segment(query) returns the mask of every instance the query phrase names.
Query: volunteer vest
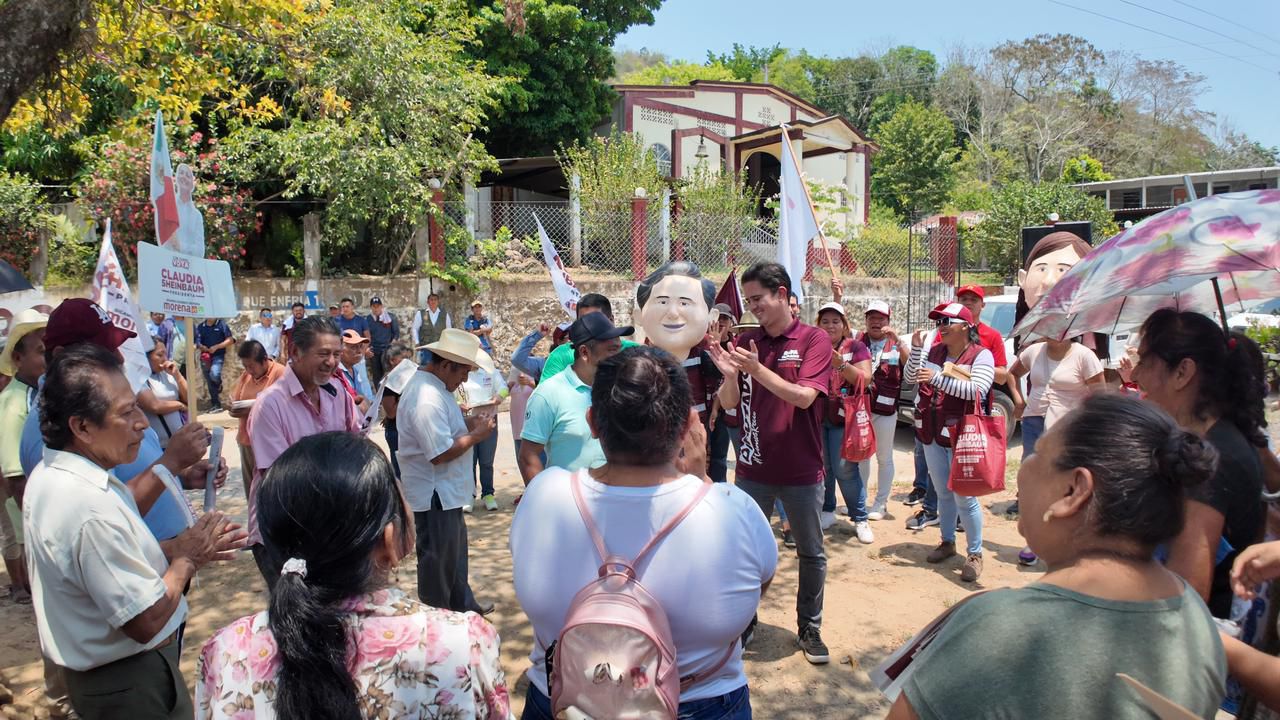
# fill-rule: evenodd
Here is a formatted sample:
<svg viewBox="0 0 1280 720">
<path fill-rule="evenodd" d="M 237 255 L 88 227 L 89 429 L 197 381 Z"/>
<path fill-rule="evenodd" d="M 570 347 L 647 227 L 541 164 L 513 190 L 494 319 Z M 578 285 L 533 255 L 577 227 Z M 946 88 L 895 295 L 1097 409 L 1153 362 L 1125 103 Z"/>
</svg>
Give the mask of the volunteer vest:
<svg viewBox="0 0 1280 720">
<path fill-rule="evenodd" d="M 839 372 L 832 367 L 829 378 L 828 391 L 825 398 L 826 408 L 824 419 L 829 424 L 843 427 L 845 421 L 843 415 L 843 398 L 854 391 L 853 386 L 845 380 Z M 852 339 L 843 339 L 839 346 L 839 351 L 842 356 L 851 355 L 853 343 L 859 341 Z"/>
<path fill-rule="evenodd" d="M 423 322 L 419 332 L 419 343 L 423 345 L 434 343 L 440 339 L 443 331 L 446 327 L 446 312 L 442 307 L 437 314 L 436 321 L 432 322 L 429 309 L 422 310 L 422 316 Z"/>
<path fill-rule="evenodd" d="M 872 396 L 871 409 L 875 415 L 894 415 L 897 411 L 897 401 L 903 382 L 903 369 L 900 360 L 898 343 L 887 337 L 880 356 L 880 363 L 873 368 L 873 377 L 869 390 Z M 870 349 L 871 343 L 866 333 L 860 333 L 856 338 Z M 887 358 L 894 358 L 900 361 L 890 363 Z"/>
<path fill-rule="evenodd" d="M 931 443 L 950 448 L 959 422 L 968 409 L 973 408 L 973 400 L 967 400 L 947 394 L 930 384 L 920 384 L 919 389 L 919 398 L 916 410 L 915 430 L 917 439 L 926 444 Z M 983 348 L 982 344 L 970 343 L 954 362 L 955 365 L 970 367 Z M 941 368 L 946 361 L 947 351 L 946 345 L 939 340 L 930 350 L 927 357 L 927 361 Z"/>
</svg>

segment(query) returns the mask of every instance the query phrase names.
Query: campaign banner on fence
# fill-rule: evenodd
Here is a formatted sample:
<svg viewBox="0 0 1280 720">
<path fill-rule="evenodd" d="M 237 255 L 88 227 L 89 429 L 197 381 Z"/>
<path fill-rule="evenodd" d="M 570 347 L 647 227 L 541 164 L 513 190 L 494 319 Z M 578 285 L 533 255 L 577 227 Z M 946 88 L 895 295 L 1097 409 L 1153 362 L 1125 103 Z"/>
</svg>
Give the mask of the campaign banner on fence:
<svg viewBox="0 0 1280 720">
<path fill-rule="evenodd" d="M 125 361 L 126 375 L 135 391 L 140 390 L 151 373 L 143 341 L 148 334 L 140 312 L 118 259 L 111 238 L 111 221 L 107 219 L 92 287 L 92 300 L 104 309 L 116 327 L 135 333 L 135 337 L 127 340 L 120 348 Z M 151 338 L 146 337 L 148 345 Z"/>
<path fill-rule="evenodd" d="M 197 318 L 225 318 L 235 316 L 238 312 L 229 264 L 225 261 L 203 259 L 160 247 L 141 241 L 138 245 L 139 283 L 140 304 L 148 311 Z"/>
</svg>

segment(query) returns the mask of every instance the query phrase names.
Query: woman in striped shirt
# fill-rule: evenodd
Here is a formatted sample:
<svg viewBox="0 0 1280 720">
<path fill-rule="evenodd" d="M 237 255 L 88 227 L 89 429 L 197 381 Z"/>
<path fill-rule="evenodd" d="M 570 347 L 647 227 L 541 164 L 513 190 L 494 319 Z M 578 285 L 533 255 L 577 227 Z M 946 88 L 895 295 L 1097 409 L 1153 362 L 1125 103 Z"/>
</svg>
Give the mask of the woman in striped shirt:
<svg viewBox="0 0 1280 720">
<path fill-rule="evenodd" d="M 942 541 L 927 557 L 928 563 L 940 563 L 957 554 L 955 543 L 957 514 L 966 533 L 967 552 L 961 575 L 962 581 L 975 582 L 982 572 L 982 511 L 976 497 L 955 494 L 947 488 L 952 459 L 952 446 L 959 422 L 990 390 L 996 374 L 992 353 L 980 345 L 976 324 L 967 308 L 955 302 L 938 305 L 928 316 L 937 323 L 936 339 L 932 347 L 924 348 L 924 332 L 918 331 L 912 337 L 912 349 L 904 376 L 914 378 L 919 385 L 919 398 L 916 410 L 915 432 L 923 446 L 930 477 L 937 491 Z"/>
</svg>

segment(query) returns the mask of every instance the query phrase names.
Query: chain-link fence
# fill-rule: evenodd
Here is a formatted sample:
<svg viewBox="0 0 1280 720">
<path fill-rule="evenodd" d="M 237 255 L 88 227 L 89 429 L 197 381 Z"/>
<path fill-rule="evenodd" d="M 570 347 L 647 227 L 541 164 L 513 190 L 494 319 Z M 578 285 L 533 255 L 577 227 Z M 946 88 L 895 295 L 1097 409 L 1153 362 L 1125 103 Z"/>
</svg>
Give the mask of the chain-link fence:
<svg viewBox="0 0 1280 720">
<path fill-rule="evenodd" d="M 741 268 L 777 258 L 777 225 L 762 218 L 682 211 L 670 200 L 649 198 L 645 203 L 589 203 L 576 210 L 569 201 L 485 201 L 472 204 L 446 203 L 445 215 L 453 233 L 470 231 L 468 252 L 484 255 L 481 264 L 508 272 L 537 273 L 543 270 L 535 215 L 567 266 L 592 273 L 631 279 L 645 275 L 667 260 L 685 259 L 697 263 L 705 275 L 720 283 L 734 267 Z M 999 284 L 1000 279 L 966 269 L 961 235 L 954 218 L 934 218 L 909 226 L 873 224 L 860 227 L 851 240 L 828 239 L 826 252 L 816 241 L 808 254 L 806 313 L 830 299 L 827 251 L 843 282 L 845 303 L 853 308 L 875 299 L 890 302 L 898 328 L 910 329 L 926 325 L 928 312 L 937 304 L 953 298 L 956 286 L 966 283 Z"/>
</svg>

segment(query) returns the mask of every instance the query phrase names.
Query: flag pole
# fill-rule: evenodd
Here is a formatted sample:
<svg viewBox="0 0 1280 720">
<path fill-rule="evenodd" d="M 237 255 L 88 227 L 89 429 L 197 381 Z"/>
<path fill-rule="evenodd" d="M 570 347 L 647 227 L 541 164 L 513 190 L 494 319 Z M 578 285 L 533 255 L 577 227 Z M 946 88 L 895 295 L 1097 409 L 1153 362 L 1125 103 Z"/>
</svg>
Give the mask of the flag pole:
<svg viewBox="0 0 1280 720">
<path fill-rule="evenodd" d="M 196 364 L 194 350 L 195 340 L 193 319 L 189 316 L 185 316 L 183 321 L 186 336 L 185 349 L 185 365 L 189 375 L 200 369 Z M 197 417 L 197 397 L 196 386 L 192 385 L 190 376 L 188 379 L 188 417 L 190 422 L 194 422 Z M 201 370 L 202 380 L 203 375 Z"/>
<path fill-rule="evenodd" d="M 827 261 L 833 280 L 839 280 L 825 236 L 820 223 L 815 222 L 818 228 L 818 236 Z M 803 168 L 790 143 L 789 130 L 785 124 L 781 124 L 782 131 L 782 143 L 794 161 L 797 169 L 803 176 Z M 816 213 L 812 199 L 806 183 L 801 176 L 801 185 L 805 193 L 806 199 L 809 204 L 810 212 L 814 214 L 816 222 Z"/>
</svg>

